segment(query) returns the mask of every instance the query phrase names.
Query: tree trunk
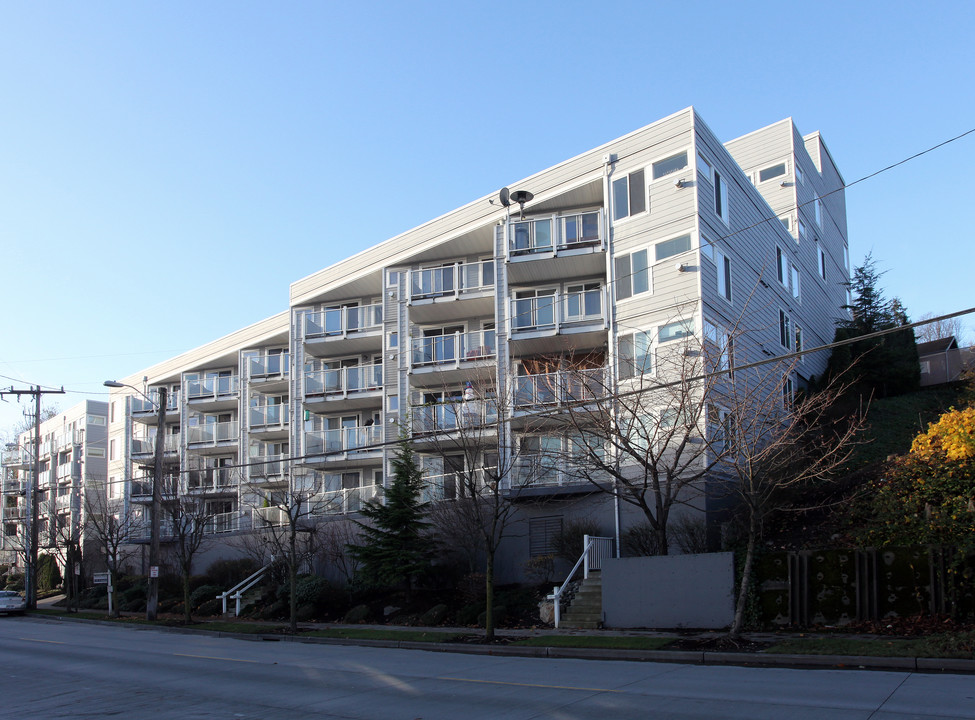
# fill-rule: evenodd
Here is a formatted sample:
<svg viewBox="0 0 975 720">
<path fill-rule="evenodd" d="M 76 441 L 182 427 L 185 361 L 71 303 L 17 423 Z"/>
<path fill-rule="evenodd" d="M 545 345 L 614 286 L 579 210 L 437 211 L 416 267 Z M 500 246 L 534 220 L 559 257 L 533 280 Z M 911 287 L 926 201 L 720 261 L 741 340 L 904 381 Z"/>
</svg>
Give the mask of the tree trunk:
<svg viewBox="0 0 975 720">
<path fill-rule="evenodd" d="M 754 555 L 757 533 L 757 524 L 754 511 L 750 512 L 748 538 L 744 565 L 736 604 L 734 620 L 729 634 L 733 639 L 740 635 L 744 621 L 744 613 L 747 600 Z"/>
<path fill-rule="evenodd" d="M 487 553 L 485 580 L 486 599 L 485 622 L 485 641 L 489 643 L 494 641 L 495 637 L 494 614 L 494 551 L 490 549 Z"/>
<path fill-rule="evenodd" d="M 191 624 L 192 620 L 191 613 L 190 588 L 190 575 L 188 571 L 184 569 L 183 576 L 183 588 L 184 610 L 184 624 L 187 625 Z"/>
</svg>

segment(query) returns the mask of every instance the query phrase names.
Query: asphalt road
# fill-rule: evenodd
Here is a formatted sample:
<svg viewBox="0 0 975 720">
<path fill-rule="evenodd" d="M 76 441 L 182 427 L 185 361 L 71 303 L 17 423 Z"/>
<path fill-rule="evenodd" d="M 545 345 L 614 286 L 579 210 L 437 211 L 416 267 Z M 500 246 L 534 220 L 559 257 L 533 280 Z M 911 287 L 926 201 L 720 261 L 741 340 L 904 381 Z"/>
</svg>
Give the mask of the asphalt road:
<svg viewBox="0 0 975 720">
<path fill-rule="evenodd" d="M 7 718 L 212 718 L 289 718 L 464 719 L 536 718 L 617 720 L 623 718 L 726 718 L 792 720 L 810 718 L 890 720 L 910 718 L 975 718 L 975 679 L 971 676 L 837 670 L 760 669 L 648 663 L 521 658 L 280 642 L 262 642 L 0 616 L 0 717 Z"/>
</svg>

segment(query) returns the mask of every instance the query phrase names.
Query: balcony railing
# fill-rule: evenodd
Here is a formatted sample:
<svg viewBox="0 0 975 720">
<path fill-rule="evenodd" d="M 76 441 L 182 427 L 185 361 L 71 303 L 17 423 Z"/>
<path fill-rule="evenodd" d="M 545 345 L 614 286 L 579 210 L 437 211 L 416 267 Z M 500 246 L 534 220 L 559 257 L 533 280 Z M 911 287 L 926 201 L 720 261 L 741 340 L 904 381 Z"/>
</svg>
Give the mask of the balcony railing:
<svg viewBox="0 0 975 720">
<path fill-rule="evenodd" d="M 239 431 L 239 423 L 235 421 L 226 422 L 210 423 L 202 425 L 192 426 L 187 429 L 187 440 L 188 444 L 214 444 L 229 441 L 234 441 L 238 439 Z"/>
<path fill-rule="evenodd" d="M 187 380 L 187 398 L 191 400 L 206 400 L 229 399 L 237 395 L 239 390 L 239 375 L 230 375 L 228 376 L 212 376 L 196 379 Z"/>
<path fill-rule="evenodd" d="M 566 250 L 601 244 L 601 231 L 600 212 L 594 212 L 511 222 L 509 251 L 512 256 L 551 253 L 556 250 Z"/>
<path fill-rule="evenodd" d="M 515 409 L 520 409 L 562 404 L 573 402 L 592 400 L 603 396 L 606 391 L 606 371 L 603 367 L 570 371 L 560 371 L 515 377 L 513 398 Z"/>
<path fill-rule="evenodd" d="M 149 476 L 140 476 L 130 481 L 130 499 L 151 499 L 152 495 L 152 478 Z M 176 484 L 176 478 L 173 476 L 165 476 L 163 480 L 162 489 L 162 497 L 166 498 L 170 498 L 174 497 L 174 488 Z"/>
<path fill-rule="evenodd" d="M 135 438 L 132 442 L 132 454 L 144 456 L 147 455 L 153 455 L 155 451 L 155 438 L 144 439 L 140 438 Z M 177 453 L 179 450 L 179 435 L 166 435 L 163 441 L 163 446 L 164 454 L 171 453 Z"/>
<path fill-rule="evenodd" d="M 379 303 L 374 305 L 345 307 L 313 312 L 304 312 L 303 317 L 303 338 L 308 339 L 326 337 L 339 337 L 354 333 L 380 328 L 382 324 L 382 307 Z"/>
<path fill-rule="evenodd" d="M 185 476 L 185 483 L 183 488 L 185 492 L 215 492 L 236 486 L 238 475 L 237 468 L 219 467 L 217 468 L 203 468 L 188 471 Z"/>
<path fill-rule="evenodd" d="M 266 481 L 272 478 L 279 478 L 285 475 L 287 467 L 286 463 L 288 456 L 281 454 L 271 455 L 255 456 L 249 457 L 247 461 L 249 478 L 252 480 L 262 480 Z"/>
<path fill-rule="evenodd" d="M 477 468 L 473 473 L 465 472 L 456 472 L 424 476 L 424 485 L 421 492 L 421 498 L 423 502 L 433 502 L 474 496 L 479 497 L 496 482 L 497 467 Z M 502 488 L 506 483 L 502 479 Z M 472 482 L 474 487 L 469 487 Z"/>
<path fill-rule="evenodd" d="M 287 427 L 289 423 L 288 405 L 267 405 L 248 408 L 248 421 L 250 429 L 273 427 Z"/>
<path fill-rule="evenodd" d="M 412 366 L 441 365 L 457 365 L 463 362 L 469 362 L 496 357 L 496 334 L 494 330 L 486 330 L 464 333 L 418 338 L 412 339 Z"/>
<path fill-rule="evenodd" d="M 236 511 L 216 514 L 207 520 L 204 527 L 205 534 L 216 534 L 237 531 L 240 527 L 240 513 Z"/>
<path fill-rule="evenodd" d="M 287 377 L 289 373 L 289 353 L 280 353 L 271 355 L 250 357 L 247 361 L 247 373 L 250 378 L 263 378 L 271 376 L 278 376 Z"/>
<path fill-rule="evenodd" d="M 321 504 L 325 513 L 332 514 L 359 512 L 365 503 L 376 498 L 379 494 L 380 486 L 376 485 L 333 490 L 325 490 L 321 496 Z"/>
<path fill-rule="evenodd" d="M 155 414 L 158 410 L 159 402 L 158 392 L 150 392 L 149 398 L 136 397 L 132 397 L 130 403 L 131 410 L 132 414 L 141 413 Z M 167 414 L 176 413 L 179 409 L 179 394 L 170 392 L 167 396 L 166 410 Z"/>
<path fill-rule="evenodd" d="M 563 293 L 553 290 L 548 294 L 540 294 L 530 297 L 511 299 L 511 325 L 513 332 L 552 329 L 558 330 L 562 325 L 591 323 L 604 320 L 603 305 L 604 286 L 595 287 L 582 287 L 578 290 Z"/>
<path fill-rule="evenodd" d="M 471 263 L 455 264 L 437 268 L 432 268 L 410 271 L 410 300 L 417 300 L 449 296 L 457 296 L 487 290 L 495 287 L 495 268 L 493 259 Z"/>
<path fill-rule="evenodd" d="M 304 432 L 304 451 L 306 455 L 317 455 L 358 451 L 377 450 L 382 440 L 382 427 L 377 425 L 358 427 L 348 427 L 318 431 Z"/>
<path fill-rule="evenodd" d="M 283 526 L 288 524 L 289 520 L 289 515 L 285 508 L 278 506 L 271 506 L 269 507 L 255 508 L 252 513 L 252 526 L 257 529 L 268 526 Z"/>
<path fill-rule="evenodd" d="M 382 365 L 367 365 L 305 372 L 305 395 L 346 394 L 377 390 L 382 387 Z"/>
<path fill-rule="evenodd" d="M 480 432 L 498 421 L 497 403 L 493 400 L 476 400 L 463 402 L 458 399 L 456 402 L 449 402 L 416 406 L 412 407 L 412 424 L 414 433 L 425 433 L 455 430 L 459 428 L 465 428 Z"/>
</svg>

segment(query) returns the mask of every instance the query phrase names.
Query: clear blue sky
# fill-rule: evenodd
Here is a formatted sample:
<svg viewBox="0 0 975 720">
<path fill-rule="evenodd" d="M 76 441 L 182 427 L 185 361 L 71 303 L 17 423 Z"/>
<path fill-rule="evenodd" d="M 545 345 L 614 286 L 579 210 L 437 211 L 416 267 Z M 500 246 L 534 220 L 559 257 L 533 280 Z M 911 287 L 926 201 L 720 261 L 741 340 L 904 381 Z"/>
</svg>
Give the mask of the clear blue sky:
<svg viewBox="0 0 975 720">
<path fill-rule="evenodd" d="M 792 115 L 803 133 L 820 130 L 848 182 L 975 126 L 974 2 L 614 2 L 488 3 L 166 2 L 6 3 L 0 4 L 0 301 L 0 385 L 37 383 L 100 395 L 103 379 L 121 377 L 287 308 L 289 283 L 467 202 L 692 104 L 724 141 Z M 888 294 L 901 296 L 912 317 L 974 306 L 971 219 L 975 134 L 847 191 L 853 264 L 873 250 Z M 0 429 L 19 419 L 19 406 L 0 403 Z M 75 393 L 56 400 L 63 409 L 85 397 Z"/>
</svg>

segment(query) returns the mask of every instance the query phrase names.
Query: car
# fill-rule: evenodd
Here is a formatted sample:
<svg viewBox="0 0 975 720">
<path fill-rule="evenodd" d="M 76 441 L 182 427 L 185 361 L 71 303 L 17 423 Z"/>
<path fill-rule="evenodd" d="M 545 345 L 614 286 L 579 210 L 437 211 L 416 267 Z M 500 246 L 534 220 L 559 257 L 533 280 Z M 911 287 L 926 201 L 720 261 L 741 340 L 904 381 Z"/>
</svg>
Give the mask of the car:
<svg viewBox="0 0 975 720">
<path fill-rule="evenodd" d="M 0 590 L 0 613 L 11 614 L 24 614 L 26 607 L 25 597 L 18 592 L 5 590 Z"/>
</svg>

